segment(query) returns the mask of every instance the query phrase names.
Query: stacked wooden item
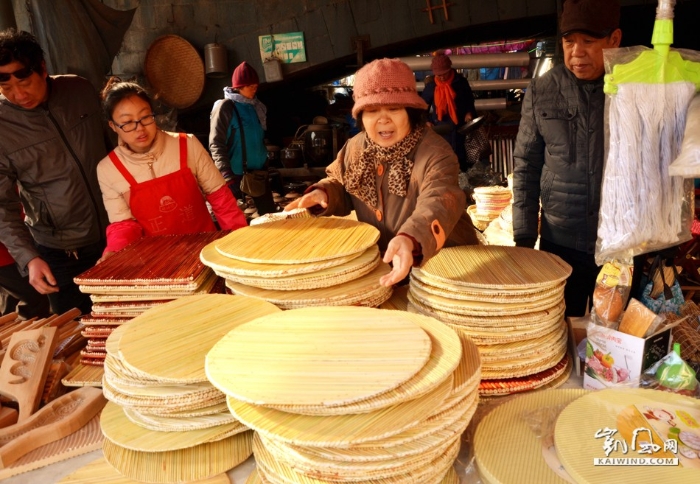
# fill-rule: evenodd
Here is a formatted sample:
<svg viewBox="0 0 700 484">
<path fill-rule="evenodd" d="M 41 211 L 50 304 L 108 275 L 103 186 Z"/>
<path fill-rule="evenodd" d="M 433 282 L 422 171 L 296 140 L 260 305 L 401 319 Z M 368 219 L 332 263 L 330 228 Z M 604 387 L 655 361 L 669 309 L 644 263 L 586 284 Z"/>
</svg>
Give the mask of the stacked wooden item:
<svg viewBox="0 0 700 484">
<path fill-rule="evenodd" d="M 226 285 L 232 293 L 269 301 L 284 310 L 312 306 L 337 306 L 344 305 L 377 306 L 389 298 L 392 290 L 379 284 L 379 279 L 392 269 L 381 261 L 377 244 L 380 232 L 369 224 L 342 218 L 322 217 L 278 220 L 258 225 L 245 227 L 207 245 L 200 253 L 201 261 L 226 281 Z"/>
<path fill-rule="evenodd" d="M 280 312 L 274 305 L 255 299 L 229 295 L 204 294 L 183 297 L 150 310 L 117 328 L 107 339 L 107 352 L 102 390 L 109 401 L 102 414 L 100 422 L 105 439 L 103 449 L 106 460 L 125 477 L 139 481 L 162 483 L 196 481 L 223 473 L 247 459 L 252 454 L 252 432 L 228 412 L 224 394 L 208 382 L 204 369 L 205 355 L 219 339 L 237 326 L 260 317 Z"/>
<path fill-rule="evenodd" d="M 479 389 L 481 396 L 499 396 L 564 383 L 568 377 L 572 366 L 566 354 L 568 333 L 564 318 L 565 306 L 563 296 L 565 281 L 571 272 L 571 267 L 555 255 L 526 248 L 494 246 L 460 246 L 442 250 L 422 267 L 412 269 L 408 298 L 408 311 L 435 317 L 472 339 L 479 349 L 482 363 L 482 379 Z"/>
<path fill-rule="evenodd" d="M 236 418 L 256 431 L 253 445 L 257 469 L 248 481 L 278 484 L 300 483 L 308 484 L 364 482 L 369 483 L 394 483 L 455 484 L 459 481 L 452 466 L 460 447 L 460 439 L 477 407 L 480 366 L 477 347 L 469 340 L 433 318 L 404 312 L 361 307 L 310 307 L 272 314 L 239 326 L 222 338 L 206 356 L 206 372 L 210 381 L 227 395 L 228 408 Z"/>
<path fill-rule="evenodd" d="M 181 296 L 214 292 L 222 292 L 223 288 L 217 286 L 218 277 L 199 261 L 198 255 L 202 247 L 225 234 L 223 231 L 192 234 L 146 237 L 139 240 L 74 279 L 82 292 L 89 294 L 93 302 L 92 313 L 80 320 L 86 327 L 83 334 L 89 341 L 80 361 L 82 365 L 102 367 L 106 356 L 105 344 L 107 338 L 115 328 L 148 310 Z M 79 374 L 77 380 L 80 385 Z"/>
<path fill-rule="evenodd" d="M 61 315 L 53 315 L 47 318 L 21 321 L 14 312 L 0 318 L 0 429 L 0 480 L 76 455 L 94 450 L 102 443 L 96 419 L 105 402 L 100 390 L 92 388 L 71 392 L 61 384 L 61 379 L 78 359 L 80 351 L 85 345 L 85 338 L 80 334 L 82 326 L 75 320 L 81 313 L 76 308 Z"/>
</svg>

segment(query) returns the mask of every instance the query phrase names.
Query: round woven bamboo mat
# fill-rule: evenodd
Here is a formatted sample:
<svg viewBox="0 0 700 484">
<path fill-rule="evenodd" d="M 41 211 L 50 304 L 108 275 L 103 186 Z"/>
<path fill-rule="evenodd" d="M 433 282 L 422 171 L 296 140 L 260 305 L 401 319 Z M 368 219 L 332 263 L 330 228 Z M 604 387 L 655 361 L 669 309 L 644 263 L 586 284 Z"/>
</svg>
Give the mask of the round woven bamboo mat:
<svg viewBox="0 0 700 484">
<path fill-rule="evenodd" d="M 246 427 L 235 421 L 231 423 L 208 428 L 187 431 L 175 432 L 153 431 L 134 424 L 125 414 L 123 408 L 109 401 L 100 415 L 100 426 L 105 437 L 115 444 L 122 448 L 144 452 L 162 452 L 179 450 L 194 447 L 201 444 L 221 440 L 246 431 Z"/>
<path fill-rule="evenodd" d="M 521 343 L 515 342 L 502 345 L 497 344 L 491 345 L 483 345 L 479 347 L 481 360 L 483 365 L 488 365 L 494 363 L 507 362 L 514 358 L 521 359 L 535 358 L 543 354 L 552 350 L 552 348 L 558 348 L 565 344 L 568 336 L 567 328 L 562 324 L 551 332 L 541 337 L 530 340 L 526 340 Z"/>
<path fill-rule="evenodd" d="M 204 65 L 200 55 L 192 45 L 183 38 L 175 35 L 166 35 L 158 38 L 150 45 L 146 53 L 144 64 L 144 72 L 155 93 L 161 101 L 177 109 L 184 109 L 195 103 L 200 97 L 204 87 L 205 78 Z"/>
<path fill-rule="evenodd" d="M 252 445 L 253 431 L 248 431 L 225 439 L 175 451 L 157 452 L 142 452 L 123 448 L 106 438 L 103 443 L 103 453 L 106 461 L 120 473 L 124 476 L 141 482 L 164 483 L 173 483 L 197 481 L 219 475 L 238 465 L 252 455 Z"/>
<path fill-rule="evenodd" d="M 279 312 L 278 308 L 261 300 L 227 295 L 210 295 L 184 297 L 150 310 L 128 323 L 119 341 L 118 350 L 125 366 L 136 373 L 152 379 L 183 384 L 187 384 L 207 381 L 204 369 L 205 355 L 217 341 L 229 331 L 237 326 L 259 317 Z"/>
<path fill-rule="evenodd" d="M 179 397 L 169 396 L 145 398 L 141 397 L 136 397 L 124 393 L 119 390 L 107 376 L 103 380 L 103 391 L 108 399 L 122 406 L 128 407 L 149 408 L 165 408 L 175 406 L 183 410 L 201 408 L 223 401 L 224 395 L 217 389 L 211 386 L 210 391 L 183 395 Z M 148 387 L 151 388 L 159 388 L 157 387 Z"/>
<path fill-rule="evenodd" d="M 381 263 L 378 247 L 374 246 L 366 250 L 358 257 L 341 265 L 307 274 L 276 278 L 266 277 L 241 276 L 219 273 L 219 275 L 233 282 L 268 290 L 280 291 L 297 290 L 310 290 L 340 285 L 359 278 L 371 272 Z"/>
<path fill-rule="evenodd" d="M 282 220 L 236 230 L 215 243 L 215 247 L 222 255 L 236 259 L 255 263 L 300 264 L 337 258 L 363 252 L 379 240 L 379 231 L 374 227 L 366 223 L 340 218 L 320 217 L 322 218 L 310 218 Z"/>
<path fill-rule="evenodd" d="M 639 439 L 636 451 L 631 449 L 633 434 L 637 428 L 649 429 L 660 425 L 656 420 L 649 420 L 642 415 L 643 408 L 667 408 L 674 413 L 684 411 L 696 415 L 700 407 L 698 400 L 673 393 L 639 388 L 605 389 L 589 393 L 570 403 L 560 414 L 554 430 L 554 441 L 561 464 L 576 482 L 585 483 L 612 482 L 680 482 L 684 483 L 697 482 L 699 474 L 697 459 L 690 460 L 684 465 L 682 453 L 674 454 L 663 449 L 667 434 L 660 437 L 655 429 L 653 439 L 660 449 L 652 454 L 640 454 Z M 592 466 L 593 458 L 615 458 L 647 457 L 657 459 L 678 457 L 681 462 L 681 466 Z M 627 446 L 615 445 L 608 456 L 604 451 L 604 439 L 594 437 L 604 428 L 619 430 L 611 439 L 626 441 Z M 641 432 L 638 439 L 647 438 L 648 432 Z M 677 425 L 682 429 L 688 428 L 681 420 Z M 697 426 L 692 431 L 697 434 Z"/>
<path fill-rule="evenodd" d="M 480 396 L 487 396 L 508 395 L 521 392 L 538 389 L 546 385 L 558 381 L 563 375 L 567 378 L 570 374 L 572 367 L 572 363 L 567 354 L 555 366 L 535 374 L 517 378 L 513 378 L 494 380 L 481 380 L 479 387 Z"/>
<path fill-rule="evenodd" d="M 552 345 L 549 351 L 541 355 L 537 355 L 531 358 L 513 359 L 504 362 L 482 363 L 482 379 L 496 379 L 513 378 L 535 374 L 552 367 L 558 363 L 564 356 L 567 350 L 566 339 L 560 346 Z"/>
<path fill-rule="evenodd" d="M 520 247 L 490 246 L 473 245 L 447 248 L 442 250 L 422 267 L 421 271 L 435 279 L 452 284 L 478 288 L 495 289 L 526 288 L 531 289 L 545 287 L 564 281 L 571 274 L 571 267 L 555 255 L 546 252 Z"/>
<path fill-rule="evenodd" d="M 412 377 L 397 387 L 374 397 L 349 404 L 336 406 L 314 405 L 265 405 L 269 407 L 291 413 L 309 415 L 338 415 L 354 413 L 364 413 L 417 397 L 431 391 L 452 374 L 455 381 L 455 385 L 471 378 L 479 371 L 478 358 L 475 365 L 473 360 L 468 361 L 462 354 L 462 342 L 454 330 L 434 319 L 414 314 L 400 312 L 400 317 L 414 322 L 426 332 L 431 340 L 431 355 L 426 364 Z"/>
<path fill-rule="evenodd" d="M 392 288 L 380 285 L 379 279 L 391 271 L 391 267 L 387 264 L 381 262 L 376 268 L 367 274 L 357 279 L 341 284 L 317 289 L 277 291 L 264 289 L 248 286 L 230 281 L 226 281 L 226 285 L 234 294 L 264 300 L 286 310 L 314 306 L 364 306 L 375 307 L 384 302 L 391 296 Z"/>
<path fill-rule="evenodd" d="M 474 435 L 474 452 L 479 472 L 486 482 L 497 482 L 507 484 L 534 483 L 550 484 L 566 482 L 552 471 L 542 456 L 542 442 L 523 417 L 523 413 L 554 406 L 565 405 L 583 396 L 586 392 L 580 389 L 568 389 L 566 390 L 551 390 L 534 392 L 514 398 L 498 406 L 481 420 Z M 580 431 L 574 438 L 579 447 L 585 437 Z M 608 478 L 597 482 L 624 482 L 613 481 Z M 592 443 L 600 443 L 590 435 Z M 592 468 L 592 459 L 586 462 Z"/>
<path fill-rule="evenodd" d="M 370 413 L 328 416 L 311 416 L 292 414 L 273 409 L 241 402 L 229 397 L 227 401 L 230 410 L 239 421 L 268 437 L 299 445 L 330 447 L 342 447 L 385 438 L 399 433 L 416 425 L 435 408 L 441 404 L 450 393 L 453 384 L 451 376 L 434 390 L 418 398 L 380 409 Z"/>
<path fill-rule="evenodd" d="M 395 288 L 393 292 L 391 297 L 379 306 L 380 309 L 397 310 L 406 311 L 408 302 L 407 296 L 408 290 L 408 285 L 404 285 Z"/>
<path fill-rule="evenodd" d="M 140 427 L 150 430 L 161 432 L 184 432 L 192 430 L 197 430 L 235 423 L 238 421 L 228 411 L 207 415 L 196 417 L 191 417 L 186 419 L 175 417 L 165 417 L 145 414 L 125 407 L 122 409 L 129 420 Z M 242 427 L 244 425 L 239 423 Z"/>
<path fill-rule="evenodd" d="M 60 480 L 58 484 L 138 484 L 142 481 L 136 481 L 126 477 L 121 474 L 102 457 L 82 467 Z M 220 474 L 213 477 L 197 481 L 198 484 L 231 484 L 230 478 L 225 474 Z"/>
<path fill-rule="evenodd" d="M 239 326 L 220 339 L 206 356 L 206 370 L 209 380 L 223 392 L 239 400 L 259 405 L 318 405 L 337 406 L 362 401 L 396 388 L 418 373 L 429 360 L 431 353 L 431 338 L 413 319 L 405 317 L 402 312 L 386 312 L 376 309 L 355 307 L 351 308 L 320 307 L 298 309 L 269 315 Z M 454 365 L 447 373 L 451 373 L 459 360 L 454 359 Z M 455 334 L 454 339 L 459 354 L 458 340 Z"/>
<path fill-rule="evenodd" d="M 502 288 L 500 287 L 492 288 L 474 287 L 455 283 L 441 279 L 436 278 L 416 267 L 411 270 L 410 281 L 417 281 L 427 286 L 437 289 L 453 293 L 458 292 L 465 295 L 463 297 L 484 298 L 492 298 L 497 301 L 504 297 L 507 300 L 516 297 L 522 297 L 527 298 L 555 288 L 559 286 L 564 286 L 564 282 L 548 284 L 544 284 L 540 286 L 532 287 L 527 286 Z"/>
<path fill-rule="evenodd" d="M 212 268 L 218 274 L 226 278 L 230 274 L 236 276 L 265 277 L 287 277 L 318 272 L 352 261 L 366 252 L 361 252 L 322 261 L 300 264 L 255 263 L 238 260 L 220 254 L 215 245 L 215 241 L 204 247 L 200 253 L 200 259 L 202 263 Z"/>
</svg>

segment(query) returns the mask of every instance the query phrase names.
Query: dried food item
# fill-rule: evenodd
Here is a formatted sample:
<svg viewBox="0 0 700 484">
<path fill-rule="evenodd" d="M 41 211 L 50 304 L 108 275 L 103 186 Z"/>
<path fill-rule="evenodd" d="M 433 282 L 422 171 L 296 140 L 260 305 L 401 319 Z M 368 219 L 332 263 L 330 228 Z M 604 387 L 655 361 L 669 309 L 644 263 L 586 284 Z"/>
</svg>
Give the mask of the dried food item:
<svg viewBox="0 0 700 484">
<path fill-rule="evenodd" d="M 632 275 L 630 266 L 626 264 L 615 261 L 605 263 L 596 280 L 596 284 L 593 295 L 594 321 L 598 324 L 608 327 L 615 327 L 620 320 L 621 315 L 630 293 Z"/>
</svg>

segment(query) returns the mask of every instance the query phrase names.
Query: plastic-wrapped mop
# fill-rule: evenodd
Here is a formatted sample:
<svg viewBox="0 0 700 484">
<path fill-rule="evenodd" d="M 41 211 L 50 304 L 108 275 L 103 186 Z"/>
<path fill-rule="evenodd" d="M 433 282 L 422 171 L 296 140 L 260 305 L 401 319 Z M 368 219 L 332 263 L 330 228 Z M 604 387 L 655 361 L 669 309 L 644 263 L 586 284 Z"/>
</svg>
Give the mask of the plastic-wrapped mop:
<svg viewBox="0 0 700 484">
<path fill-rule="evenodd" d="M 692 186 L 679 177 L 669 177 L 669 166 L 679 154 L 684 132 L 688 107 L 695 93 L 700 87 L 700 63 L 688 59 L 700 60 L 700 52 L 670 50 L 673 39 L 673 9 L 676 0 L 661 0 L 658 7 L 652 42 L 654 49 L 645 48 L 619 49 L 606 53 L 605 91 L 607 95 L 606 118 L 609 134 L 601 197 L 600 218 L 596 248 L 596 262 L 600 265 L 613 259 L 629 261 L 635 255 L 669 247 L 689 239 L 692 210 L 689 203 L 692 198 Z"/>
</svg>

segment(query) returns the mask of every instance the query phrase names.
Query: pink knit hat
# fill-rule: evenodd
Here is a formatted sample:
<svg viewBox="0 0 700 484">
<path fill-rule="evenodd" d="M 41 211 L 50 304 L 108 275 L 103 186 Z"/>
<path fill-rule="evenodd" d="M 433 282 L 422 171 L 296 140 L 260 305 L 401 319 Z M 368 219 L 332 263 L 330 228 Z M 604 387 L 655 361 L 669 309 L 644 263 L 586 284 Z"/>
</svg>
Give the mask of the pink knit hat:
<svg viewBox="0 0 700 484">
<path fill-rule="evenodd" d="M 237 88 L 257 84 L 259 84 L 259 78 L 257 73 L 251 65 L 244 61 L 239 65 L 235 69 L 232 76 L 232 81 L 231 88 Z"/>
<path fill-rule="evenodd" d="M 448 56 L 443 53 L 437 53 L 433 58 L 431 62 L 431 69 L 435 75 L 443 75 L 448 73 L 451 69 L 452 64 L 451 60 Z"/>
<path fill-rule="evenodd" d="M 359 69 L 355 75 L 353 98 L 355 102 L 352 111 L 352 117 L 357 118 L 360 111 L 369 106 L 384 105 L 396 105 L 421 109 L 427 109 L 428 105 L 417 93 L 415 77 L 410 67 L 398 59 L 391 59 L 386 58 L 373 61 Z"/>
</svg>

